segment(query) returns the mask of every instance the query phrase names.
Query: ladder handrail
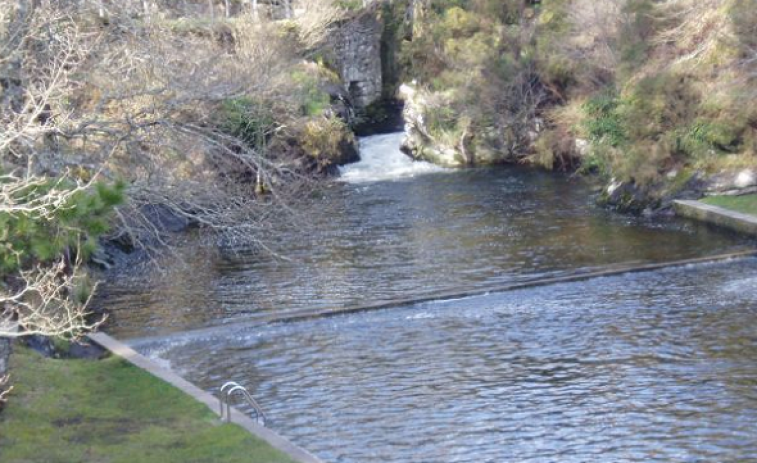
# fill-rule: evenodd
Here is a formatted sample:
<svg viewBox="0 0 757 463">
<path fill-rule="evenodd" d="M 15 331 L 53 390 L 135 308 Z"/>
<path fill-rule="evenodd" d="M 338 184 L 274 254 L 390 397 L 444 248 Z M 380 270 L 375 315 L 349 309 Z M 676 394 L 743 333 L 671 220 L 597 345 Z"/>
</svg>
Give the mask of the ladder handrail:
<svg viewBox="0 0 757 463">
<path fill-rule="evenodd" d="M 221 386 L 220 389 L 221 392 L 224 392 L 225 389 L 230 386 L 239 386 L 239 383 L 238 383 L 234 381 L 228 381 Z"/>
<path fill-rule="evenodd" d="M 226 388 L 230 386 L 240 386 L 236 381 L 230 381 L 225 383 L 220 387 L 219 402 L 219 410 L 220 408 L 219 414 L 223 420 L 224 414 L 224 393 Z M 228 400 L 228 397 L 225 398 Z"/>
<path fill-rule="evenodd" d="M 226 404 L 227 406 L 227 421 L 230 422 L 231 418 L 230 410 L 231 404 L 230 405 L 231 399 L 235 393 L 241 392 L 243 397 L 251 407 L 255 410 L 256 414 L 256 418 L 262 421 L 263 426 L 265 426 L 266 418 L 262 408 L 257 402 L 251 395 L 247 389 L 240 385 L 237 385 L 228 391 Z"/>
<path fill-rule="evenodd" d="M 256 416 L 256 420 L 260 420 L 265 427 L 266 417 L 262 409 L 262 408 L 245 387 L 234 381 L 230 381 L 223 384 L 219 390 L 219 414 L 223 420 L 224 416 L 224 403 L 226 406 L 226 418 L 227 422 L 231 422 L 231 399 L 233 395 L 241 392 L 242 396 L 248 404 L 250 406 L 255 410 Z M 230 388 L 228 391 L 225 389 Z"/>
</svg>

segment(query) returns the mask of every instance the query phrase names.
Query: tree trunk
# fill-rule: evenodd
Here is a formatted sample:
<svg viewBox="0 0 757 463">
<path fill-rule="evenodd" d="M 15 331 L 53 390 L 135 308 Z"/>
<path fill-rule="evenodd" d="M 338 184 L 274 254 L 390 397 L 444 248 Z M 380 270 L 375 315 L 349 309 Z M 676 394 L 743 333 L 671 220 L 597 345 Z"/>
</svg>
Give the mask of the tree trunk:
<svg viewBox="0 0 757 463">
<path fill-rule="evenodd" d="M 249 0 L 250 2 L 250 7 L 251 13 L 253 20 L 257 21 L 259 20 L 258 1 L 259 0 Z"/>
<path fill-rule="evenodd" d="M 10 339 L 2 337 L 0 337 L 0 409 L 2 408 L 3 402 L 3 394 L 8 388 L 6 381 L 8 375 L 9 365 L 9 360 L 11 352 L 11 348 Z"/>
</svg>

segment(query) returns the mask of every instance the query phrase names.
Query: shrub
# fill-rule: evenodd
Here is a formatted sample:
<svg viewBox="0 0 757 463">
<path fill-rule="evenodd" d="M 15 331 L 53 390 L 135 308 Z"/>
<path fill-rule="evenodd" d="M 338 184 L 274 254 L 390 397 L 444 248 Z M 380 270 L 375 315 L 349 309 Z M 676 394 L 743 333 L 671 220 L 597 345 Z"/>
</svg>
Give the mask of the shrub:
<svg viewBox="0 0 757 463">
<path fill-rule="evenodd" d="M 465 10 L 459 6 L 455 6 L 445 11 L 443 19 L 435 29 L 435 34 L 441 36 L 453 39 L 464 37 L 469 37 L 479 31 L 481 26 L 479 17 L 470 12 Z"/>
<path fill-rule="evenodd" d="M 627 0 L 622 10 L 627 19 L 622 23 L 618 38 L 621 69 L 622 74 L 631 75 L 641 65 L 648 55 L 651 38 L 655 31 L 657 15 L 655 13 L 653 0 Z"/>
<path fill-rule="evenodd" d="M 117 182 L 113 184 L 97 183 L 91 189 L 74 194 L 64 206 L 57 210 L 57 215 L 50 217 L 39 217 L 34 214 L 22 211 L 0 213 L 0 272 L 11 272 L 34 261 L 49 261 L 60 255 L 68 248 L 79 248 L 85 257 L 94 252 L 97 246 L 97 238 L 107 232 L 110 227 L 109 217 L 114 207 L 123 202 L 124 198 L 125 184 Z M 43 195 L 51 189 L 71 188 L 73 187 L 51 179 L 46 185 L 32 187 L 21 193 L 27 199 Z"/>
<path fill-rule="evenodd" d="M 443 104 L 438 105 L 431 105 L 427 107 L 424 116 L 429 131 L 431 135 L 438 139 L 450 138 L 456 140 L 457 138 L 459 113 L 451 105 Z"/>
<path fill-rule="evenodd" d="M 275 122 L 269 106 L 249 98 L 244 97 L 225 101 L 221 105 L 220 123 L 222 130 L 236 137 L 251 147 L 260 147 L 266 144 L 269 136 L 275 126 Z"/>
<path fill-rule="evenodd" d="M 584 127 L 592 141 L 596 143 L 605 143 L 613 147 L 618 147 L 627 142 L 627 136 L 619 110 L 620 102 L 614 92 L 606 92 L 595 96 L 587 101 L 583 107 L 587 117 L 584 121 Z"/>
<path fill-rule="evenodd" d="M 322 89 L 320 73 L 314 73 L 303 70 L 298 70 L 292 73 L 291 77 L 298 94 L 298 99 L 300 103 L 300 109 L 303 116 L 316 116 L 322 114 L 330 105 L 330 95 Z"/>
<path fill-rule="evenodd" d="M 336 4 L 340 8 L 349 11 L 355 11 L 360 10 L 363 6 L 362 0 L 337 0 Z"/>
<path fill-rule="evenodd" d="M 701 94 L 693 87 L 694 79 L 686 75 L 680 75 L 670 72 L 663 72 L 644 78 L 632 85 L 625 91 L 627 95 L 624 99 L 623 115 L 626 120 L 626 125 L 629 135 L 633 138 L 654 138 L 664 133 L 689 124 L 697 115 L 700 110 L 701 102 Z"/>
<path fill-rule="evenodd" d="M 757 10 L 751 0 L 734 0 L 731 5 L 729 11 L 730 19 L 733 25 L 733 29 L 740 46 L 740 50 L 743 55 L 753 57 L 757 49 Z"/>
<path fill-rule="evenodd" d="M 536 164 L 549 170 L 553 170 L 557 153 L 555 152 L 558 143 L 557 138 L 558 135 L 553 131 L 546 131 L 537 139 L 535 146 L 535 153 L 533 157 L 533 160 Z"/>
<path fill-rule="evenodd" d="M 354 136 L 344 121 L 336 117 L 325 117 L 321 116 L 312 119 L 306 122 L 299 138 L 301 145 L 305 152 L 317 160 L 322 161 L 338 156 L 345 141 L 352 143 L 354 140 Z"/>
<path fill-rule="evenodd" d="M 713 150 L 727 152 L 735 152 L 741 141 L 739 128 L 733 124 L 724 123 L 717 121 L 709 121 L 705 119 L 698 119 L 686 130 L 680 138 L 680 148 L 691 155 L 695 155 L 707 152 Z"/>
</svg>

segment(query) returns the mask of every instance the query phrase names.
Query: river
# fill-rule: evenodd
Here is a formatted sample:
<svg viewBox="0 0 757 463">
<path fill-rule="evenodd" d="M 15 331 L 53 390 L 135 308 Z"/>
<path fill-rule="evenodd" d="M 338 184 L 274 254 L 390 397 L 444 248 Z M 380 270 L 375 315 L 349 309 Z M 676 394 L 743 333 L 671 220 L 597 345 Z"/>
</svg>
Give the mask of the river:
<svg viewBox="0 0 757 463">
<path fill-rule="evenodd" d="M 414 304 L 365 314 L 261 326 L 247 324 L 256 317 L 306 308 L 336 309 L 370 303 L 428 297 L 436 293 L 481 288 L 545 276 L 555 276 L 631 263 L 662 262 L 746 249 L 753 243 L 704 226 L 677 220 L 654 221 L 616 214 L 594 206 L 595 188 L 585 180 L 526 169 L 502 168 L 450 171 L 411 161 L 398 152 L 400 134 L 367 137 L 361 141 L 363 162 L 344 168 L 341 181 L 330 184 L 303 226 L 283 226 L 272 239 L 272 247 L 287 259 L 261 252 L 221 253 L 200 250 L 189 240 L 183 250 L 184 264 L 159 276 L 144 266 L 107 284 L 104 299 L 112 313 L 110 331 L 211 391 L 230 378 L 246 384 L 268 412 L 271 427 L 331 463 L 426 462 L 744 461 L 757 459 L 757 303 L 757 259 L 748 259 L 588 280 L 441 302 Z"/>
</svg>

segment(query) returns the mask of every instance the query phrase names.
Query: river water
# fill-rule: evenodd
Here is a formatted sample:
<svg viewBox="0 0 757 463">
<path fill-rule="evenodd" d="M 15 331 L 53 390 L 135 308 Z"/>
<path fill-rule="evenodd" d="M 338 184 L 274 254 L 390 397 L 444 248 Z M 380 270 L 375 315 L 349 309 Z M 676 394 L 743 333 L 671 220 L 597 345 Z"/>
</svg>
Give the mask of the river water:
<svg viewBox="0 0 757 463">
<path fill-rule="evenodd" d="M 344 169 L 342 181 L 331 184 L 305 227 L 281 227 L 272 246 L 289 260 L 258 252 L 229 255 L 202 251 L 189 242 L 180 270 L 159 276 L 139 269 L 106 285 L 104 300 L 113 313 L 110 331 L 211 391 L 230 378 L 247 385 L 268 413 L 272 428 L 330 462 L 360 463 L 413 462 L 757 461 L 757 259 L 750 259 L 589 280 L 443 302 L 416 304 L 364 314 L 285 324 L 250 326 L 248 322 L 262 315 L 309 308 L 330 309 L 472 289 L 538 277 L 560 275 L 634 262 L 661 262 L 745 249 L 752 244 L 736 237 L 685 221 L 656 222 L 619 215 L 594 207 L 592 186 L 580 180 L 520 168 L 449 171 L 410 161 L 398 152 L 399 134 L 362 139 L 362 162 Z M 183 332 L 211 326 L 213 330 Z"/>
<path fill-rule="evenodd" d="M 510 168 L 451 171 L 412 161 L 398 150 L 402 134 L 372 136 L 361 141 L 363 161 L 345 168 L 342 181 L 327 185 L 321 201 L 315 200 L 309 212 L 294 227 L 288 221 L 268 236 L 266 245 L 279 255 L 251 250 L 219 254 L 198 246 L 190 239 L 179 253 L 185 265 L 176 265 L 174 255 L 167 255 L 158 266 L 166 271 L 163 275 L 152 271 L 153 264 L 137 265 L 129 275 L 121 272 L 104 288 L 104 301 L 111 313 L 111 332 L 122 338 L 167 333 L 251 319 L 261 314 L 311 308 L 334 308 L 358 306 L 368 303 L 428 297 L 441 292 L 467 291 L 533 278 L 559 275 L 629 263 L 661 262 L 745 249 L 750 244 L 702 225 L 680 221 L 659 222 L 609 212 L 595 206 L 593 186 L 583 180 L 534 170 Z"/>
</svg>

